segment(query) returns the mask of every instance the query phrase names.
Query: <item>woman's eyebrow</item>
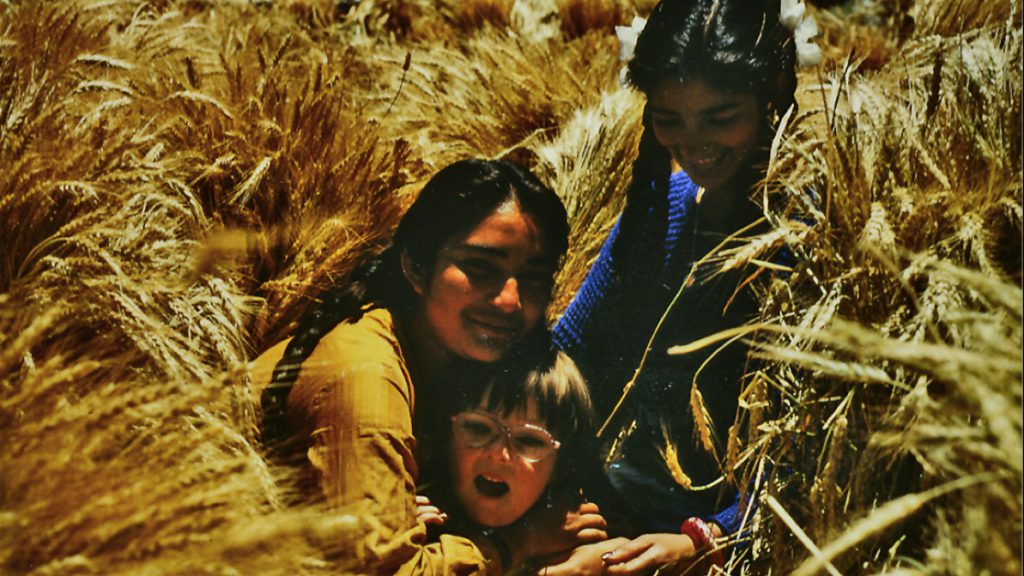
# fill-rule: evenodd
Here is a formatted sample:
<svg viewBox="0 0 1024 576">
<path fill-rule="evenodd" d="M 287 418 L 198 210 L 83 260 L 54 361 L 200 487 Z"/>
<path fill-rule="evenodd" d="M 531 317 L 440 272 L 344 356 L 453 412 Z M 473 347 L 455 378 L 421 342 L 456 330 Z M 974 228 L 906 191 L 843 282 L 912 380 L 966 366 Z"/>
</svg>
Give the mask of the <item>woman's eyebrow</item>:
<svg viewBox="0 0 1024 576">
<path fill-rule="evenodd" d="M 507 250 L 489 245 L 485 245 L 468 243 L 461 243 L 453 247 L 453 250 L 455 250 L 492 256 L 503 257 L 507 255 Z"/>
<path fill-rule="evenodd" d="M 731 111 L 741 106 L 741 102 L 727 102 L 701 110 L 700 113 L 706 115 L 711 115 Z"/>
<path fill-rule="evenodd" d="M 743 104 L 738 101 L 729 101 L 699 110 L 698 113 L 704 115 L 708 115 L 731 111 L 739 107 Z M 676 115 L 677 111 L 670 109 L 651 105 L 650 107 L 652 114 Z"/>
<path fill-rule="evenodd" d="M 505 259 L 509 257 L 509 252 L 505 249 L 493 246 L 468 243 L 464 243 L 453 246 L 449 249 L 451 253 L 463 256 L 486 256 L 501 259 Z M 531 257 L 526 263 L 527 266 L 532 266 L 548 268 L 558 263 L 549 255 L 545 254 L 542 254 Z"/>
<path fill-rule="evenodd" d="M 651 104 L 650 107 L 652 113 L 658 114 L 673 115 L 677 113 L 673 110 L 657 106 Z"/>
</svg>

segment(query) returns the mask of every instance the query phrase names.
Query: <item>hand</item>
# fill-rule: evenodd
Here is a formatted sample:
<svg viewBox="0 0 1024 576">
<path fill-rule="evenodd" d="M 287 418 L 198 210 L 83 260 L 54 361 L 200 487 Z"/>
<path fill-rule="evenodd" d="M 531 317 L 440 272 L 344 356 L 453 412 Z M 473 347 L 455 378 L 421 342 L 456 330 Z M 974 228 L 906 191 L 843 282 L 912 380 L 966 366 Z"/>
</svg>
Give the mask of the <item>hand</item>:
<svg viewBox="0 0 1024 576">
<path fill-rule="evenodd" d="M 606 565 L 606 573 L 612 575 L 626 575 L 651 574 L 657 569 L 671 565 L 676 569 L 686 568 L 698 557 L 690 536 L 668 533 L 641 535 L 607 554 L 604 558 Z"/>
<path fill-rule="evenodd" d="M 428 497 L 419 495 L 415 496 L 416 510 L 416 516 L 417 522 L 426 525 L 435 525 L 439 526 L 443 525 L 448 516 L 442 511 L 431 503 Z"/>
<path fill-rule="evenodd" d="M 568 556 L 560 555 L 546 564 L 539 564 L 537 574 L 543 576 L 555 576 L 578 575 L 584 576 L 604 574 L 606 566 L 602 556 L 628 543 L 630 539 L 624 538 L 617 538 L 611 540 L 607 540 L 579 546 L 570 552 Z"/>
<path fill-rule="evenodd" d="M 567 513 L 563 523 L 563 531 L 568 534 L 575 532 L 575 538 L 570 548 L 574 548 L 582 544 L 607 540 L 607 522 L 601 514 L 597 504 L 589 502 L 583 502 L 574 510 Z"/>
<path fill-rule="evenodd" d="M 541 513 L 539 518 L 530 518 L 529 514 L 523 518 L 523 526 L 529 530 L 525 548 L 528 557 L 540 557 L 568 551 L 581 545 L 607 539 L 607 522 L 600 514 L 599 507 L 595 503 L 583 502 L 576 509 L 567 511 L 563 508 L 559 515 L 557 505 L 552 509 L 556 510 L 553 519 L 550 513 Z M 546 522 L 543 516 L 548 516 Z"/>
<path fill-rule="evenodd" d="M 503 535 L 521 559 L 544 557 L 568 551 L 581 545 L 607 539 L 607 522 L 600 514 L 597 504 L 585 502 L 573 507 L 567 498 L 556 499 L 550 507 L 542 505 L 533 509 L 512 525 L 501 530 Z"/>
</svg>

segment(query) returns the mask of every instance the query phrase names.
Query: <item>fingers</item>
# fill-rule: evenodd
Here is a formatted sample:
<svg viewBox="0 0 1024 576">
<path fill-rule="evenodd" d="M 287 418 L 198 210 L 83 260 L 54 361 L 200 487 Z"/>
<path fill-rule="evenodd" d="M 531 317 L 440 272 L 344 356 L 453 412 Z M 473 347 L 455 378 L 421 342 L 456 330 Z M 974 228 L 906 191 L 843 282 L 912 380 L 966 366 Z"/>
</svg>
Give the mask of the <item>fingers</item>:
<svg viewBox="0 0 1024 576">
<path fill-rule="evenodd" d="M 626 544 L 613 550 L 611 554 L 602 557 L 606 564 L 608 574 L 631 575 L 648 573 L 656 569 L 670 565 L 679 566 L 690 565 L 693 561 L 694 552 L 691 540 L 687 536 L 669 533 L 655 533 L 640 536 Z"/>
<path fill-rule="evenodd" d="M 429 499 L 424 496 L 417 495 L 415 501 L 417 506 L 416 515 L 417 522 L 428 525 L 443 525 L 448 515 L 435 506 L 431 504 Z"/>
<path fill-rule="evenodd" d="M 443 525 L 448 516 L 444 513 L 439 511 L 418 511 L 416 519 L 418 523 L 429 525 Z"/>
<path fill-rule="evenodd" d="M 585 514 L 570 514 L 566 516 L 564 526 L 566 531 L 577 532 L 586 529 L 598 529 L 603 530 L 607 528 L 607 522 L 604 517 L 596 513 L 587 513 Z"/>
<path fill-rule="evenodd" d="M 545 559 L 546 568 L 539 568 L 537 572 L 538 576 L 574 576 L 601 575 L 605 573 L 605 566 L 601 558 L 601 554 L 627 542 L 625 538 L 617 538 L 617 539 L 579 546 L 573 549 L 568 557 L 560 560 Z"/>
<path fill-rule="evenodd" d="M 602 559 L 609 568 L 615 565 L 622 564 L 630 561 L 641 556 L 645 552 L 651 548 L 652 543 L 643 537 L 639 537 L 613 550 L 602 555 Z"/>
<path fill-rule="evenodd" d="M 607 566 L 605 573 L 612 576 L 634 576 L 640 574 L 648 574 L 652 573 L 663 565 L 661 561 L 653 557 L 649 554 L 645 553 L 627 562 L 619 564 Z"/>
<path fill-rule="evenodd" d="M 528 551 L 530 556 L 542 556 L 570 550 L 582 544 L 593 542 L 607 538 L 607 521 L 598 513 L 599 509 L 596 504 L 564 501 L 565 506 L 539 506 L 532 509 L 515 524 L 523 531 L 523 549 Z"/>
<path fill-rule="evenodd" d="M 576 545 L 595 542 L 607 539 L 607 522 L 605 518 L 597 513 L 598 509 L 596 505 L 587 503 L 581 506 L 577 513 L 571 513 L 566 516 L 565 523 L 565 532 L 576 535 Z"/>
<path fill-rule="evenodd" d="M 532 573 L 541 576 L 563 576 L 580 574 L 575 562 L 570 556 L 569 552 L 553 556 L 546 557 L 542 560 L 532 563 L 532 569 L 537 570 Z M 530 573 L 528 568 L 524 573 Z"/>
<path fill-rule="evenodd" d="M 541 568 L 537 570 L 536 575 L 539 576 L 577 576 L 582 573 L 576 566 L 566 563 L 568 564 L 560 564 Z"/>
<path fill-rule="evenodd" d="M 577 539 L 580 544 L 599 542 L 608 539 L 608 535 L 606 531 L 602 529 L 592 528 L 587 528 L 579 531 L 577 534 Z"/>
</svg>

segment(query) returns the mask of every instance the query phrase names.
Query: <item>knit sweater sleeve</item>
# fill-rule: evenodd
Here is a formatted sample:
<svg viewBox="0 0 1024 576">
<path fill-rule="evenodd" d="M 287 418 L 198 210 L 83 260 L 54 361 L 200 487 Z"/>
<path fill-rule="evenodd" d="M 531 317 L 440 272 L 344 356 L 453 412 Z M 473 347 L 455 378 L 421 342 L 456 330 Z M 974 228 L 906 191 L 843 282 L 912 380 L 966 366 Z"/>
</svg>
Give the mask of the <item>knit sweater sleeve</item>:
<svg viewBox="0 0 1024 576">
<path fill-rule="evenodd" d="M 635 367 L 631 347 L 637 346 L 640 338 L 630 333 L 622 322 L 624 316 L 621 304 L 629 297 L 629 289 L 622 286 L 636 263 L 620 257 L 624 253 L 636 253 L 641 251 L 625 249 L 639 240 L 630 222 L 629 211 L 640 211 L 643 207 L 635 205 L 627 206 L 604 243 L 596 260 L 570 304 L 555 326 L 552 333 L 554 344 L 573 359 L 588 383 L 598 415 L 604 415 L 611 406 Z"/>
<path fill-rule="evenodd" d="M 740 506 L 741 502 L 740 494 L 736 493 L 733 502 L 728 506 L 712 515 L 703 519 L 714 522 L 722 528 L 725 534 L 735 534 L 739 529 L 743 519 Z"/>
<path fill-rule="evenodd" d="M 596 260 L 570 304 L 555 326 L 553 332 L 553 337 L 557 346 L 574 358 L 585 355 L 588 349 L 594 346 L 593 333 L 600 330 L 603 324 L 608 322 L 610 314 L 604 304 L 613 297 L 613 293 L 618 287 L 618 273 L 612 253 L 620 235 L 622 221 L 620 216 L 602 247 Z"/>
<path fill-rule="evenodd" d="M 684 173 L 680 172 L 670 178 L 667 198 L 663 198 L 661 207 L 651 193 L 630 196 L 623 212 L 611 231 L 580 288 L 553 330 L 554 344 L 573 358 L 590 383 L 600 410 L 603 395 L 611 388 L 617 390 L 630 377 L 642 353 L 653 326 L 646 312 L 639 304 L 649 300 L 641 291 L 650 286 L 662 284 L 666 266 L 678 245 L 688 206 L 693 204 L 697 189 Z"/>
</svg>

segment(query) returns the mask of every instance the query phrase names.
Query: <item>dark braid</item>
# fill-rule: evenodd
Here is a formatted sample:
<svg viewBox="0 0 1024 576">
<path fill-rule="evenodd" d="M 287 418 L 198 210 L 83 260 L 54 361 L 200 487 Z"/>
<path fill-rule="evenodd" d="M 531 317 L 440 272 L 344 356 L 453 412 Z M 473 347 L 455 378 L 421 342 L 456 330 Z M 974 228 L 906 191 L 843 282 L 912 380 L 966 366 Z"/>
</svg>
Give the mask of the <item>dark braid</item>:
<svg viewBox="0 0 1024 576">
<path fill-rule="evenodd" d="M 616 321 L 611 324 L 619 328 L 603 335 L 610 350 L 618 350 L 621 358 L 640 358 L 648 341 L 642 338 L 622 340 L 621 334 L 647 334 L 653 322 L 651 316 L 664 310 L 668 303 L 667 296 L 661 288 L 664 269 L 645 265 L 650 261 L 664 262 L 665 244 L 661 241 L 668 225 L 668 190 L 671 171 L 671 158 L 669 152 L 657 142 L 652 129 L 649 110 L 645 109 L 643 116 L 643 129 L 637 156 L 632 165 L 632 177 L 627 192 L 627 204 L 621 215 L 618 226 L 633 231 L 629 236 L 620 236 L 613 246 L 612 257 L 615 263 L 617 288 L 608 292 L 607 308 L 615 313 Z M 598 413 L 608 413 L 618 398 L 619 389 L 596 387 L 594 400 Z M 635 366 L 629 366 L 625 377 L 631 375 Z M 605 429 L 614 434 L 617 426 L 610 426 Z M 619 411 L 618 420 L 629 411 Z M 650 254 L 658 254 L 658 259 L 649 258 Z"/>
<path fill-rule="evenodd" d="M 627 203 L 632 203 L 633 207 L 624 211 L 622 226 L 641 231 L 632 243 L 616 243 L 615 249 L 620 253 L 614 255 L 617 261 L 625 263 L 641 263 L 650 261 L 646 255 L 654 251 L 664 252 L 665 247 L 662 242 L 668 222 L 668 191 L 671 169 L 671 160 L 669 152 L 657 142 L 650 124 L 650 111 L 645 109 L 643 117 L 644 126 L 637 157 L 632 166 L 632 179 L 627 194 Z M 634 315 L 643 310 L 649 310 L 657 306 L 647 298 L 653 296 L 663 270 L 646 267 L 623 271 L 624 294 L 631 294 L 630 301 L 620 303 L 619 309 L 625 313 L 624 319 L 639 319 Z M 635 225 L 631 220 L 638 220 L 643 225 Z"/>
</svg>

